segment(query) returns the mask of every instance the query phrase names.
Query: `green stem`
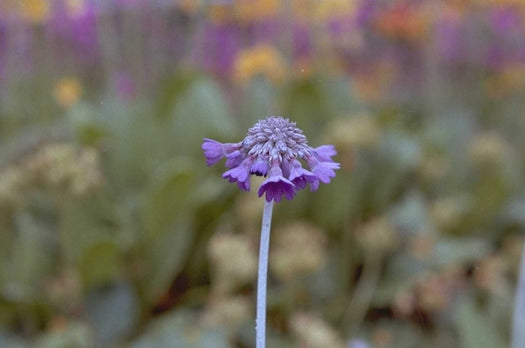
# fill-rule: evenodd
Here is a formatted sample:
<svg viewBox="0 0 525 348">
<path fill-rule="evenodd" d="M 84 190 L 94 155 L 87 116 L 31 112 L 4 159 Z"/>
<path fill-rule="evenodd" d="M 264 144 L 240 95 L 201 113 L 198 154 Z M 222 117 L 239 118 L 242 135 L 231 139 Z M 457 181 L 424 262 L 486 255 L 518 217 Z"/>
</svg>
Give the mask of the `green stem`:
<svg viewBox="0 0 525 348">
<path fill-rule="evenodd" d="M 512 343 L 511 348 L 519 348 L 524 346 L 525 342 L 525 244 L 522 252 L 522 257 L 518 282 L 516 288 L 514 311 L 513 320 Z"/>
<path fill-rule="evenodd" d="M 346 309 L 342 322 L 344 329 L 352 335 L 358 332 L 360 326 L 370 306 L 379 277 L 381 261 L 381 253 L 377 251 L 369 251 L 365 254 L 365 258 L 363 268 L 363 272 L 358 283 L 355 288 L 353 295 Z"/>
</svg>

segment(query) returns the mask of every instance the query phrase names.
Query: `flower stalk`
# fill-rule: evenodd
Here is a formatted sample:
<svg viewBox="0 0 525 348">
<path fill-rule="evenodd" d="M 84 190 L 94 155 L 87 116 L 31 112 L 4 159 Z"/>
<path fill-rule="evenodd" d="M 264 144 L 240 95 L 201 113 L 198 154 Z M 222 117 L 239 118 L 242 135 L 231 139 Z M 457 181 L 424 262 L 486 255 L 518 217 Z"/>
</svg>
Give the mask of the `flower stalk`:
<svg viewBox="0 0 525 348">
<path fill-rule="evenodd" d="M 264 207 L 261 231 L 259 255 L 257 291 L 256 323 L 256 348 L 265 348 L 266 328 L 266 306 L 267 284 L 267 274 L 271 224 L 273 205 L 273 200 L 271 201 L 266 201 Z"/>
</svg>

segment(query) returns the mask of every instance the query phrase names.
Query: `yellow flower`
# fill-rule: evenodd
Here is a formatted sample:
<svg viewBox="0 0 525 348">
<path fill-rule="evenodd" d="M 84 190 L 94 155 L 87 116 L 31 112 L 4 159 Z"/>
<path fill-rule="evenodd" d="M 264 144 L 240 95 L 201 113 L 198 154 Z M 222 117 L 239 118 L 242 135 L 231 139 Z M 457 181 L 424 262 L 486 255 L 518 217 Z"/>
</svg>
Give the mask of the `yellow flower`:
<svg viewBox="0 0 525 348">
<path fill-rule="evenodd" d="M 46 0 L 20 0 L 20 9 L 22 17 L 27 20 L 33 23 L 40 23 L 45 21 L 49 18 L 50 12 L 50 3 Z"/>
<path fill-rule="evenodd" d="M 199 11 L 202 6 L 202 4 L 200 0 L 179 0 L 175 2 L 179 9 L 180 9 L 184 12 L 190 15 L 194 15 Z"/>
<path fill-rule="evenodd" d="M 76 104 L 80 98 L 83 92 L 82 86 L 80 82 L 77 78 L 73 77 L 67 77 L 59 80 L 56 84 L 54 88 L 53 94 L 56 101 L 59 105 L 65 108 L 68 108 Z"/>
<path fill-rule="evenodd" d="M 261 21 L 265 20 L 274 16 L 280 11 L 281 1 L 277 0 L 237 0 L 234 4 L 234 11 L 237 19 L 241 22 L 249 23 L 254 22 Z"/>
<path fill-rule="evenodd" d="M 237 57 L 234 64 L 234 77 L 238 82 L 243 83 L 249 80 L 255 76 L 261 75 L 277 83 L 283 81 L 285 74 L 285 64 L 283 59 L 277 50 L 269 44 L 260 44 L 242 51 L 241 51 Z"/>
<path fill-rule="evenodd" d="M 314 18 L 320 22 L 324 22 L 331 19 L 335 17 L 345 16 L 349 16 L 353 14 L 357 6 L 357 2 L 354 0 L 325 0 L 321 1 L 317 1 L 314 10 Z M 301 3 L 301 1 L 298 2 Z"/>
<path fill-rule="evenodd" d="M 212 22 L 217 24 L 231 22 L 233 15 L 232 4 L 225 4 L 219 3 L 217 4 L 212 4 L 207 7 L 207 12 L 208 16 Z"/>
</svg>

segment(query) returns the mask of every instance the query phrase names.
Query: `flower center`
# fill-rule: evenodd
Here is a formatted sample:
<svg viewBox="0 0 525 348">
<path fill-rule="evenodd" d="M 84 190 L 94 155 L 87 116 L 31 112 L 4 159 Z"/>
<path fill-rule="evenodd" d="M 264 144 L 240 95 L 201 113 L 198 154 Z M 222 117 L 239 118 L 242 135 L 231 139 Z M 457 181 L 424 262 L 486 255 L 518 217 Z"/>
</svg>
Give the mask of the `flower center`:
<svg viewBox="0 0 525 348">
<path fill-rule="evenodd" d="M 248 130 L 248 133 L 242 143 L 242 151 L 247 154 L 259 158 L 265 158 L 270 162 L 288 160 L 299 157 L 302 158 L 310 154 L 310 149 L 307 143 L 307 139 L 299 128 L 297 128 L 295 123 L 281 117 L 270 117 L 266 119 L 258 121 L 253 127 Z"/>
</svg>

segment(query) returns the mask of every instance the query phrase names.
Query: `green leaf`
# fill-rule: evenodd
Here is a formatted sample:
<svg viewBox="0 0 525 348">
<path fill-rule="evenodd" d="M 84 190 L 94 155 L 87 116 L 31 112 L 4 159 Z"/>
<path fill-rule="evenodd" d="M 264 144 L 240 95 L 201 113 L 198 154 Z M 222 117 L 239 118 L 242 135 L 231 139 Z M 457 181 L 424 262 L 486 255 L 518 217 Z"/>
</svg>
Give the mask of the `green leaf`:
<svg viewBox="0 0 525 348">
<path fill-rule="evenodd" d="M 61 247 L 68 262 L 76 263 L 83 259 L 85 251 L 97 244 L 105 242 L 112 242 L 114 237 L 114 232 L 107 224 L 108 212 L 112 206 L 103 200 L 95 199 L 82 200 L 72 199 L 67 199 L 62 202 L 59 226 L 59 234 Z"/>
<path fill-rule="evenodd" d="M 91 247 L 84 253 L 79 265 L 80 270 L 85 286 L 90 287 L 107 283 L 118 275 L 121 268 L 121 259 L 117 247 L 113 243 L 103 242 L 94 245 Z"/>
<path fill-rule="evenodd" d="M 193 238 L 193 231 L 188 224 L 179 221 L 166 230 L 152 241 L 147 244 L 144 256 L 146 263 L 147 273 L 142 281 L 142 286 L 144 294 L 149 301 L 156 301 L 167 289 L 172 281 L 180 271 L 188 253 L 190 244 Z"/>
<path fill-rule="evenodd" d="M 507 347 L 504 340 L 496 326 L 484 312 L 475 306 L 475 304 L 470 300 L 465 299 L 457 308 L 455 315 L 461 343 L 463 348 L 502 348 Z"/>
<path fill-rule="evenodd" d="M 319 125 L 326 122 L 325 116 L 330 114 L 329 108 L 326 104 L 325 92 L 317 79 L 309 79 L 305 80 L 295 81 L 289 85 L 287 89 L 283 92 L 283 98 L 282 102 L 284 112 L 283 116 L 288 117 L 297 123 L 299 127 L 305 131 L 305 134 L 314 134 L 318 129 Z"/>
<path fill-rule="evenodd" d="M 147 232 L 152 236 L 159 234 L 176 220 L 187 213 L 191 206 L 192 197 L 192 193 L 195 188 L 194 180 L 195 176 L 194 170 L 191 162 L 183 158 L 179 158 L 170 161 L 165 164 L 156 171 L 153 177 L 151 185 L 147 193 L 144 210 L 144 221 Z"/>
<path fill-rule="evenodd" d="M 155 115 L 161 119 L 167 119 L 177 102 L 183 99 L 182 97 L 187 91 L 193 83 L 199 76 L 193 72 L 181 71 L 165 80 L 161 83 L 159 96 L 156 102 L 156 110 Z"/>
<path fill-rule="evenodd" d="M 277 114 L 277 105 L 278 95 L 275 89 L 267 79 L 259 78 L 251 80 L 243 90 L 243 93 L 241 101 L 243 118 L 240 122 L 243 129 L 247 129 L 259 120 L 268 116 Z M 293 115 L 282 115 L 284 116 L 293 118 Z"/>
<path fill-rule="evenodd" d="M 88 322 L 90 323 L 99 344 L 106 346 L 117 343 L 130 334 L 135 328 L 138 321 L 139 309 L 138 299 L 133 288 L 129 282 L 121 281 L 92 290 L 87 296 L 86 301 L 86 314 Z"/>
<path fill-rule="evenodd" d="M 130 345 L 130 348 L 163 348 L 167 347 L 188 348 L 234 348 L 228 341 L 225 333 L 221 330 L 202 327 L 198 324 L 196 317 L 190 313 L 185 311 L 177 311 L 158 319 L 150 324 L 145 333 L 140 336 L 137 340 Z"/>
<path fill-rule="evenodd" d="M 474 262 L 480 259 L 489 253 L 491 249 L 489 242 L 484 239 L 472 237 L 472 238 L 467 237 L 463 238 L 456 238 L 442 239 L 438 241 L 433 250 L 433 261 L 439 266 L 454 265 Z"/>
<path fill-rule="evenodd" d="M 151 111 L 148 105 L 138 104 L 128 108 L 117 104 L 108 110 L 104 110 L 108 119 L 107 126 L 110 134 L 107 144 L 107 152 L 105 165 L 112 184 L 125 191 L 136 188 L 141 188 L 147 181 L 151 172 L 164 160 L 167 147 L 168 132 L 155 118 L 151 117 Z"/>
<path fill-rule="evenodd" d="M 50 242 L 50 232 L 44 224 L 38 222 L 35 217 L 28 213 L 24 212 L 17 215 L 15 220 L 17 229 L 16 236 L 11 249 L 11 256 L 9 260 L 9 266 L 6 270 L 6 278 L 9 279 L 9 288 L 5 289 L 6 294 L 9 294 L 13 299 L 22 300 L 27 300 L 38 296 L 41 289 L 42 282 L 53 266 L 53 260 L 54 250 L 53 246 Z"/>
<path fill-rule="evenodd" d="M 68 116 L 70 125 L 74 133 L 82 144 L 95 144 L 106 135 L 106 131 L 103 125 L 98 118 L 97 110 L 91 105 L 82 102 L 73 106 L 68 112 L 67 116 Z"/>
<path fill-rule="evenodd" d="M 221 90 L 217 84 L 208 79 L 200 79 L 193 82 L 186 92 L 180 96 L 180 100 L 176 103 L 171 113 L 171 127 L 169 127 L 171 138 L 170 146 L 180 155 L 185 155 L 201 153 L 200 147 L 203 137 L 207 137 L 211 138 L 216 137 L 226 141 L 233 135 L 235 127 L 235 123 Z"/>
</svg>

